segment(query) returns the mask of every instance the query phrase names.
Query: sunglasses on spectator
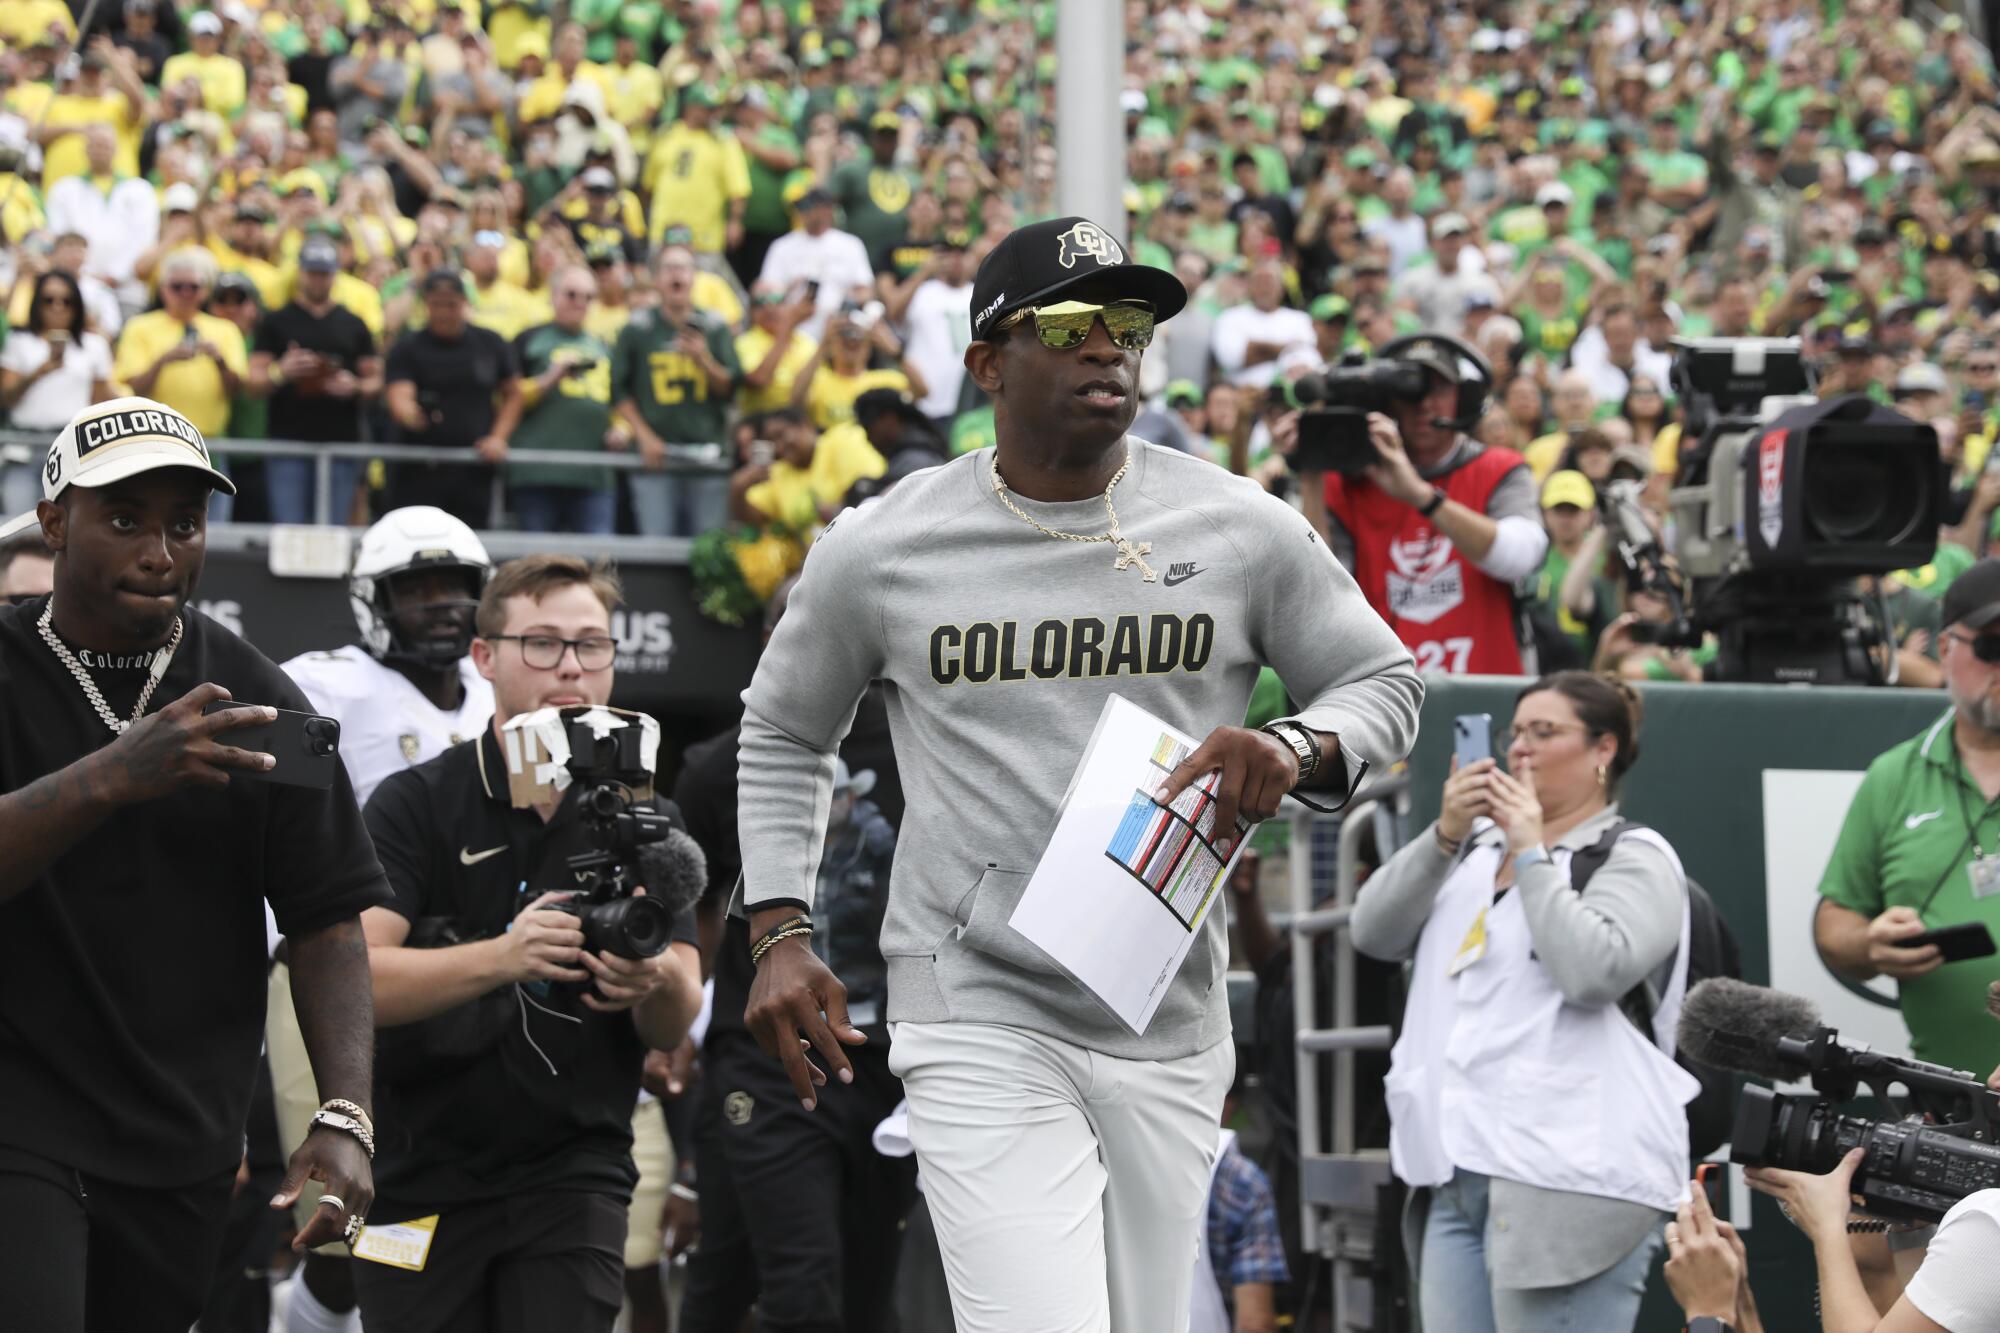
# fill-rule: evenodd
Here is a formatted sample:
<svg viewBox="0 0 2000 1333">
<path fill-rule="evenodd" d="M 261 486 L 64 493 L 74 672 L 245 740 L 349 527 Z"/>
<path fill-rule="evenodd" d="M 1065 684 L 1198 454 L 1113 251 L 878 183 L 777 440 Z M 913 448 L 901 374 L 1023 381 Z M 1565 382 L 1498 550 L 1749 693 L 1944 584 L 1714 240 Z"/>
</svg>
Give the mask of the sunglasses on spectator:
<svg viewBox="0 0 2000 1333">
<path fill-rule="evenodd" d="M 225 289 L 214 294 L 212 300 L 215 305 L 227 305 L 239 303 L 247 299 L 247 294 L 242 291 L 233 289 Z"/>
<path fill-rule="evenodd" d="M 1953 634 L 1949 636 L 1968 647 L 1976 659 L 1986 664 L 2000 664 L 2000 633 L 1969 635 Z"/>
<path fill-rule="evenodd" d="M 601 670 L 611 665 L 615 657 L 616 641 L 609 637 L 596 636 L 579 639 L 567 639 L 551 635 L 503 635 L 484 635 L 489 641 L 519 641 L 524 663 L 531 668 L 545 670 L 558 668 L 566 652 L 574 650 L 579 667 L 585 671 Z"/>
<path fill-rule="evenodd" d="M 1087 340 L 1095 323 L 1101 319 L 1113 344 L 1123 350 L 1140 350 L 1152 342 L 1157 313 L 1151 303 L 1139 300 L 1122 300 L 1103 305 L 1071 301 L 1044 307 L 1027 307 L 1009 314 L 998 327 L 1004 331 L 1032 319 L 1040 342 L 1052 350 L 1067 350 L 1079 346 Z"/>
<path fill-rule="evenodd" d="M 163 284 L 164 290 L 180 293 L 200 292 L 203 288 L 202 284 L 195 282 L 172 282 Z"/>
<path fill-rule="evenodd" d="M 2000 371 L 2000 363 L 1984 362 L 1980 363 L 1966 363 L 1965 372 L 1972 374 L 1990 374 Z"/>
</svg>

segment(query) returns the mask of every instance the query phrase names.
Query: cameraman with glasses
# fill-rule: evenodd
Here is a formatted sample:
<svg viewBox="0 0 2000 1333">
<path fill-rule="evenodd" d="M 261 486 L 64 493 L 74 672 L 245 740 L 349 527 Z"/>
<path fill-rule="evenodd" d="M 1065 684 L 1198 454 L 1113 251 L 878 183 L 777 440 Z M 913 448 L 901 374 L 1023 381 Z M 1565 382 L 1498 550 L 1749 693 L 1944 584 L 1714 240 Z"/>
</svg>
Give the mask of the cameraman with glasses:
<svg viewBox="0 0 2000 1333">
<path fill-rule="evenodd" d="M 510 718 L 540 709 L 603 705 L 611 696 L 617 647 L 609 619 L 622 598 L 615 573 L 571 554 L 529 556 L 499 567 L 481 595 L 471 660 L 494 689 L 493 727 L 427 763 L 388 776 L 368 803 L 366 816 L 395 900 L 364 915 L 378 1007 L 381 1193 L 356 1251 L 355 1287 L 368 1333 L 413 1333 L 473 1327 L 500 1333 L 555 1329 L 609 1333 L 623 1297 L 627 1209 L 634 1181 L 632 1123 L 645 1053 L 679 1046 L 700 1007 L 699 962 L 691 913 L 679 913 L 667 951 L 647 960 L 588 950 L 578 917 L 552 908 L 565 894 L 522 892 L 586 843 L 572 801 L 519 810 L 511 804 L 502 728 Z"/>
<path fill-rule="evenodd" d="M 1990 1031 L 1969 1027 L 1962 1016 L 1983 1002 L 1988 984 L 2000 977 L 2000 963 L 1991 957 L 1946 964 L 1935 945 L 1912 946 L 1910 939 L 1940 927 L 1976 921 L 2000 935 L 2000 557 L 1980 561 L 1954 580 L 1942 598 L 1938 662 L 1952 707 L 1919 735 L 1874 759 L 1854 796 L 1821 883 L 1813 934 L 1822 957 L 1835 974 L 1859 983 L 1881 975 L 1896 979 L 1901 1009 L 1917 1058 L 1959 1069 L 1983 1069 L 1992 1058 Z"/>
</svg>

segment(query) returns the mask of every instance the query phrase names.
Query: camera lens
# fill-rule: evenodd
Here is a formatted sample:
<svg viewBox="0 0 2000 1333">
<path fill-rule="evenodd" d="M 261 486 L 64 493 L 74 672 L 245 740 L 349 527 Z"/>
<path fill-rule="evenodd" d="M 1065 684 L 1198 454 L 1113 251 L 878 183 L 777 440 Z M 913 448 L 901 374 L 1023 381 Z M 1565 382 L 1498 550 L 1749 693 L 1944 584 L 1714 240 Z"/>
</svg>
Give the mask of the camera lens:
<svg viewBox="0 0 2000 1333">
<path fill-rule="evenodd" d="M 659 899 L 630 897 L 594 906 L 583 917 L 584 932 L 590 948 L 628 958 L 650 958 L 664 952 L 668 945 L 673 919 L 671 911 Z"/>
</svg>

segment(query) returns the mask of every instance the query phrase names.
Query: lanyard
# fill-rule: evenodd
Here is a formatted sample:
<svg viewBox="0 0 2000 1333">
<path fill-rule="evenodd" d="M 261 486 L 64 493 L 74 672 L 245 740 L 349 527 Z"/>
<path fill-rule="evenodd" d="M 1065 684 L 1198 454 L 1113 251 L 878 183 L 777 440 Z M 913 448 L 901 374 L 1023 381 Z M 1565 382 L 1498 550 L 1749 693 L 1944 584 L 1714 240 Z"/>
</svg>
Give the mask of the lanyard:
<svg viewBox="0 0 2000 1333">
<path fill-rule="evenodd" d="M 1961 754 L 1958 764 L 1960 781 L 1956 790 L 1961 813 L 1971 840 L 1975 860 L 1983 859 L 1985 854 L 1980 841 L 1979 826 L 2000 807 L 2000 796 L 1988 802 L 1976 821 L 1971 812 L 1971 807 L 1965 795 L 1966 786 L 1970 778 Z"/>
</svg>

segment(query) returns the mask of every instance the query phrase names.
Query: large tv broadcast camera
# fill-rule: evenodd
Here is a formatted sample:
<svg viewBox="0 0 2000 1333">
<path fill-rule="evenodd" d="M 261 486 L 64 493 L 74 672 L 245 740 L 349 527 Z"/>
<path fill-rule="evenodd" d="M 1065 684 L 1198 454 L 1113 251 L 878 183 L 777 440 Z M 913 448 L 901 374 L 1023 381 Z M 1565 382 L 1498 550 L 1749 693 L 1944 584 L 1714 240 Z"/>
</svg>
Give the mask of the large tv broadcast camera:
<svg viewBox="0 0 2000 1333">
<path fill-rule="evenodd" d="M 1291 394 L 1301 408 L 1292 466 L 1297 473 L 1333 472 L 1358 478 L 1379 459 L 1368 437 L 1366 418 L 1370 412 L 1392 413 L 1397 403 L 1423 398 L 1429 391 L 1432 368 L 1449 362 L 1456 367 L 1457 397 L 1453 417 L 1437 419 L 1437 426 L 1464 433 L 1475 429 L 1493 387 L 1493 372 L 1483 356 L 1463 340 L 1444 334 L 1424 332 L 1402 336 L 1385 344 L 1372 359 L 1353 351 L 1323 371 L 1305 374 L 1291 384 Z"/>
<path fill-rule="evenodd" d="M 1969 1192 L 2000 1186 L 2000 1096 L 1971 1073 L 1878 1052 L 1841 1041 L 1836 1031 L 1822 1023 L 1816 1004 L 1804 997 L 1724 977 L 1710 977 L 1687 990 L 1675 1032 L 1677 1053 L 1696 1064 L 1778 1082 L 1808 1079 L 1814 1091 L 1794 1094 L 1746 1083 L 1737 1105 L 1731 1141 L 1731 1161 L 1826 1175 L 1855 1147 L 1866 1150 L 1852 1181 L 1870 1213 L 1882 1217 L 1937 1220 Z M 1882 1110 L 1881 1117 L 1844 1114 L 1839 1109 L 1866 1087 Z"/>
<path fill-rule="evenodd" d="M 1823 401 L 1813 395 L 1813 372 L 1797 339 L 1677 338 L 1672 380 L 1684 412 L 1680 465 L 1670 495 L 1675 555 L 1669 560 L 1637 503 L 1637 484 L 1614 484 L 1606 498 L 1606 520 L 1630 587 L 1665 597 L 1672 616 L 1649 635 L 1653 642 L 1692 648 L 1711 632 L 1719 641 L 1715 678 L 1738 682 L 1882 684 L 1894 682 L 1891 621 L 1881 595 L 1864 596 L 1856 579 L 1926 565 L 1934 554 L 1946 496 L 1934 429 L 1857 394 Z"/>
<path fill-rule="evenodd" d="M 1937 1222 L 1966 1194 L 2000 1186 L 2000 1095 L 1973 1074 L 1844 1044 L 1833 1029 L 1820 1026 L 1808 1037 L 1779 1037 L 1775 1043 L 1778 1060 L 1813 1083 L 1814 1093 L 1785 1093 L 1746 1083 L 1737 1108 L 1731 1145 L 1731 1161 L 1825 1175 L 1857 1146 L 1866 1151 L 1852 1181 L 1870 1215 Z M 1882 1118 L 1843 1114 L 1836 1108 L 1852 1100 L 1865 1086 L 1888 1115 Z M 1901 1106 L 1889 1089 L 1898 1083 L 1907 1090 Z"/>
</svg>

